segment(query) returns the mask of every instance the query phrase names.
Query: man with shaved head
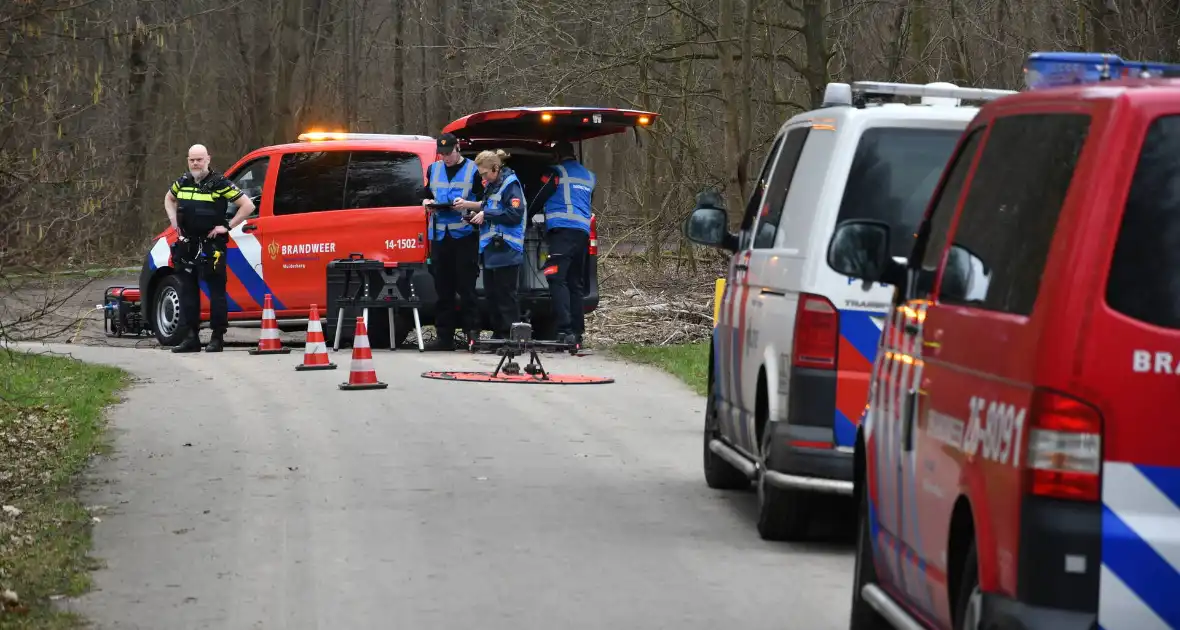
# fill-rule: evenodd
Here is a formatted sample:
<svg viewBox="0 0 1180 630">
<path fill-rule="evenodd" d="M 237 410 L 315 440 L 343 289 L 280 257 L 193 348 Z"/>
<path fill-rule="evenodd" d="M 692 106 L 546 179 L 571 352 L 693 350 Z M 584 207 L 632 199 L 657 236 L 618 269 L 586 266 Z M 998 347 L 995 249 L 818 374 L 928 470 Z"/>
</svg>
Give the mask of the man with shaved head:
<svg viewBox="0 0 1180 630">
<path fill-rule="evenodd" d="M 172 352 L 195 352 L 201 349 L 199 337 L 200 319 L 200 281 L 205 281 L 208 291 L 212 337 L 205 351 L 218 352 L 223 350 L 223 338 L 228 326 L 228 311 L 226 293 L 226 255 L 229 231 L 241 224 L 251 215 L 255 207 L 251 199 L 221 174 L 210 168 L 210 154 L 204 145 L 196 144 L 189 149 L 187 157 L 188 171 L 174 182 L 165 196 L 164 205 L 172 228 L 178 232 L 178 238 L 172 249 L 172 265 L 182 280 L 180 329 L 187 336 Z M 229 202 L 237 207 L 237 213 L 227 221 L 226 215 Z"/>
</svg>

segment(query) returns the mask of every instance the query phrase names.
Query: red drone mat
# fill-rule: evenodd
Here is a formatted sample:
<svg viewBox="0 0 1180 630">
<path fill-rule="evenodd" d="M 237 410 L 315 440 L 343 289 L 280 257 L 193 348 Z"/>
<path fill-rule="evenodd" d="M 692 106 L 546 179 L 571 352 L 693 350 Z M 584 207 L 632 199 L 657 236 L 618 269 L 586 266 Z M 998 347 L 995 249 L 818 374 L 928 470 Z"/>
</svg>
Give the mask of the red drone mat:
<svg viewBox="0 0 1180 630">
<path fill-rule="evenodd" d="M 570 374 L 548 374 L 546 378 L 541 375 L 517 374 L 506 374 L 502 372 L 493 376 L 493 372 L 435 371 L 422 373 L 423 378 L 442 380 L 473 382 L 530 384 L 571 385 L 606 384 L 615 382 L 612 377 Z"/>
</svg>

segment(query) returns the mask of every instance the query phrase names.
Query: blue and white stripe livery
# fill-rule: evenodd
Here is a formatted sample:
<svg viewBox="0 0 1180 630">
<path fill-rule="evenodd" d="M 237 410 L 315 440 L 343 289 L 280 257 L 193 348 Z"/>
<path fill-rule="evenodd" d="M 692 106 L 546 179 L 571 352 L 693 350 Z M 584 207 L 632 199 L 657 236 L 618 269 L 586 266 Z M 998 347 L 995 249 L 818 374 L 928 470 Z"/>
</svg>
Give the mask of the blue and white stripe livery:
<svg viewBox="0 0 1180 630">
<path fill-rule="evenodd" d="M 1180 629 L 1180 468 L 1144 466 L 1118 462 L 1106 462 L 1103 471 L 1103 544 L 1099 599 L 1099 627 L 1103 630 L 1151 630 Z"/>
</svg>

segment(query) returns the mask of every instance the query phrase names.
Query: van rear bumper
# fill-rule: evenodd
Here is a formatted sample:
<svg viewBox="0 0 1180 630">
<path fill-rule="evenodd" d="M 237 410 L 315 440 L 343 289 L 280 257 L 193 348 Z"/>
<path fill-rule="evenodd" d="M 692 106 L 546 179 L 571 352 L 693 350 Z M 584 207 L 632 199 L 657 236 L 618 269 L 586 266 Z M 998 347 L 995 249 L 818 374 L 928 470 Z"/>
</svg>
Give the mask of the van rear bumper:
<svg viewBox="0 0 1180 630">
<path fill-rule="evenodd" d="M 1028 606 L 1041 610 L 1060 610 L 1092 615 L 1098 611 L 1102 560 L 1103 510 L 1100 502 L 1076 501 L 1036 496 L 1026 496 L 1021 499 L 1019 546 L 1017 557 L 1016 599 Z"/>
<path fill-rule="evenodd" d="M 799 490 L 852 496 L 854 455 L 851 450 L 837 449 L 831 446 L 832 430 L 818 427 L 801 427 L 782 422 L 773 422 L 769 427 L 772 442 L 767 467 L 768 471 L 778 474 L 769 479 L 773 484 Z"/>
<path fill-rule="evenodd" d="M 853 450 L 835 448 L 834 422 L 835 418 L 836 372 L 829 370 L 793 368 L 789 374 L 790 384 L 786 422 L 772 422 L 769 426 L 771 445 L 767 466 L 767 470 L 777 474 L 767 479 L 776 485 L 788 486 L 793 489 L 834 494 L 852 494 L 853 467 Z"/>
<path fill-rule="evenodd" d="M 982 615 L 985 627 L 997 630 L 1038 630 L 1044 628 L 1052 628 L 1056 630 L 1098 630 L 1096 613 L 1074 611 L 1034 606 L 997 594 L 983 594 Z"/>
</svg>

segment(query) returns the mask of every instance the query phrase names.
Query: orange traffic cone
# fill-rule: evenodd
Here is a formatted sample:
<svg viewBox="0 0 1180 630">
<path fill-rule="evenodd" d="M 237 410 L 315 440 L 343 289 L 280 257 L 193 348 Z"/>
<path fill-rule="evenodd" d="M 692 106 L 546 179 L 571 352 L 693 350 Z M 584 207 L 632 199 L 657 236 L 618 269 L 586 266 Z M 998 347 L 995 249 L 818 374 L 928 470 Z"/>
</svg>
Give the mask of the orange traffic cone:
<svg viewBox="0 0 1180 630">
<path fill-rule="evenodd" d="M 303 358 L 303 363 L 295 366 L 296 371 L 337 369 L 336 365 L 330 361 L 318 313 L 317 305 L 311 304 L 307 332 L 306 343 Z"/>
<path fill-rule="evenodd" d="M 263 316 L 260 337 L 257 348 L 249 351 L 251 355 L 270 354 L 289 354 L 291 349 L 283 346 L 280 339 L 277 321 L 272 304 L 272 297 L 269 293 L 265 295 L 264 302 Z"/>
<path fill-rule="evenodd" d="M 388 385 L 377 380 L 372 360 L 372 354 L 363 317 L 358 317 L 356 327 L 353 344 L 352 363 L 348 382 L 339 384 L 339 388 L 343 390 L 378 389 L 385 389 Z"/>
</svg>

